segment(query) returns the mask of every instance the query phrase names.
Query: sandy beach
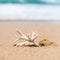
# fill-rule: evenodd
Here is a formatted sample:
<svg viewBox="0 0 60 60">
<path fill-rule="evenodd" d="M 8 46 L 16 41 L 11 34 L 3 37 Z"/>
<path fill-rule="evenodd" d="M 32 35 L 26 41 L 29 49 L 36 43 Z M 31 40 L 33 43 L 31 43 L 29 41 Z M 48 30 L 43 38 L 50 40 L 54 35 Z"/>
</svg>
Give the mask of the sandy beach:
<svg viewBox="0 0 60 60">
<path fill-rule="evenodd" d="M 15 23 L 0 23 L 0 60 L 60 60 L 60 24 L 29 24 L 25 23 L 27 24 Z M 39 36 L 36 41 L 37 41 L 37 42 L 42 40 L 43 39 L 47 39 L 51 41 L 56 43 L 57 45 L 58 46 L 54 46 L 48 47 L 50 46 L 46 47 L 13 47 L 13 43 L 14 45 L 16 43 L 15 39 L 16 41 L 16 35 L 18 35 L 16 31 L 16 28 L 20 29 L 21 31 L 27 34 L 32 32 L 33 31 L 39 34 Z"/>
</svg>

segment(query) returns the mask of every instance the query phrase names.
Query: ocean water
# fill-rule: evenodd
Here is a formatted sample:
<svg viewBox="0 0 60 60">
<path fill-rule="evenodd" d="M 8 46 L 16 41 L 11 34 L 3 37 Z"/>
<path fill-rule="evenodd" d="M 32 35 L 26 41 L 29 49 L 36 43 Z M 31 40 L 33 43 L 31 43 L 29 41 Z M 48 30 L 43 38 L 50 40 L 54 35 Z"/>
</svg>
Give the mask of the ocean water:
<svg viewBox="0 0 60 60">
<path fill-rule="evenodd" d="M 60 0 L 0 0 L 0 20 L 22 20 L 20 19 L 27 20 L 25 19 L 30 20 L 51 20 L 49 19 L 54 20 L 60 20 Z"/>
<path fill-rule="evenodd" d="M 13 3 L 18 4 L 60 4 L 60 0 L 0 0 L 0 3 L 12 3 L 15 4 Z"/>
</svg>

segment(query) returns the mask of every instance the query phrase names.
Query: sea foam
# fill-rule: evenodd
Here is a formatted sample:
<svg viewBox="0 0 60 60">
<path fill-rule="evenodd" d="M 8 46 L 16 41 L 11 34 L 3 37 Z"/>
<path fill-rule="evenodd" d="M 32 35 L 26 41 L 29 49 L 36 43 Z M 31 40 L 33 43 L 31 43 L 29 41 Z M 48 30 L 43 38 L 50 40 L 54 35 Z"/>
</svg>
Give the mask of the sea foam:
<svg viewBox="0 0 60 60">
<path fill-rule="evenodd" d="M 19 19 L 26 20 L 38 20 L 42 19 L 43 20 L 51 20 L 49 19 L 57 20 L 58 19 L 59 21 L 60 17 L 60 5 L 41 5 L 37 4 L 39 5 L 35 4 L 0 4 L 0 19 L 3 20 L 21 20 Z"/>
</svg>

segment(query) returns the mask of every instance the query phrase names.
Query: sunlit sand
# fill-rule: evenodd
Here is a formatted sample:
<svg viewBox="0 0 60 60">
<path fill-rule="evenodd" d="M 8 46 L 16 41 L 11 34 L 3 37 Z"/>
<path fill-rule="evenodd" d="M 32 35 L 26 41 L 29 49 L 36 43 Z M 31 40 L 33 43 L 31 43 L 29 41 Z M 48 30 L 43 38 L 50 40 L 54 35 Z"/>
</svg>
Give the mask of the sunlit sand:
<svg viewBox="0 0 60 60">
<path fill-rule="evenodd" d="M 41 60 L 39 59 L 44 60 L 54 60 L 52 59 L 56 60 L 60 60 L 60 24 L 23 24 L 17 23 L 19 24 L 15 23 L 16 24 L 12 23 L 14 24 L 10 23 L 12 24 L 8 23 L 10 24 L 6 23 L 0 23 L 0 60 L 13 60 L 11 59 L 16 60 L 38 60 L 36 59 Z M 41 40 L 47 39 L 49 42 L 50 40 L 49 45 L 51 41 L 52 42 L 57 44 L 57 46 L 52 46 L 54 45 L 49 46 L 37 47 L 15 47 L 12 45 L 18 42 L 14 40 L 16 40 L 16 35 L 18 35 L 17 31 L 16 33 L 16 28 L 20 29 L 20 30 L 26 34 L 31 33 L 33 31 L 39 34 L 39 36 L 36 40 L 36 42 L 43 41 Z"/>
</svg>

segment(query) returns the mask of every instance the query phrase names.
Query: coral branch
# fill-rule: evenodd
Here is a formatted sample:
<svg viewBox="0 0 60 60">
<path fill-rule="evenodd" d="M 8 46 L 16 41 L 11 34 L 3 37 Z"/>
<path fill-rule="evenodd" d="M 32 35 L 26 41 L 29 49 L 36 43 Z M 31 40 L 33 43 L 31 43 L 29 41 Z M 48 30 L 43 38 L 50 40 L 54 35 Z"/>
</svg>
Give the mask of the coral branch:
<svg viewBox="0 0 60 60">
<path fill-rule="evenodd" d="M 16 29 L 16 31 L 22 36 L 18 36 L 21 38 L 19 39 L 28 40 L 28 37 L 22 33 L 19 29 Z"/>
<path fill-rule="evenodd" d="M 28 35 L 22 33 L 19 29 L 16 29 L 16 30 L 19 34 L 21 36 L 17 37 L 17 40 L 21 39 L 26 41 L 24 42 L 23 42 L 15 44 L 16 45 L 20 46 L 18 45 L 22 46 L 20 45 L 25 46 L 23 45 L 28 46 L 40 46 L 34 41 L 38 36 L 39 35 L 34 32 L 32 32 L 31 37 L 29 33 Z"/>
</svg>

